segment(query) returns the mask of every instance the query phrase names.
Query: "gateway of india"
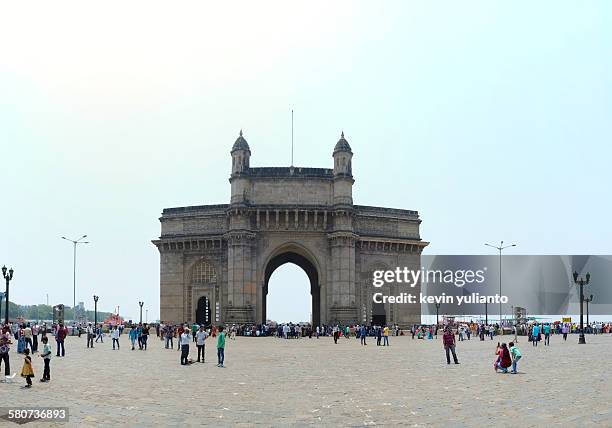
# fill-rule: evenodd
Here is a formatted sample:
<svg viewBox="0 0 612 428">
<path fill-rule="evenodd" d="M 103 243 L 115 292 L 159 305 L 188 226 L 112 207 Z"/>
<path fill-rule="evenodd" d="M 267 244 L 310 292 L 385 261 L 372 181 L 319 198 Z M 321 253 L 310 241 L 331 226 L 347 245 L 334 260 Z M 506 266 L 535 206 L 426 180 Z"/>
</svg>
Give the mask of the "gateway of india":
<svg viewBox="0 0 612 428">
<path fill-rule="evenodd" d="M 160 252 L 160 319 L 166 323 L 195 322 L 206 325 L 213 324 L 265 323 L 269 278 L 279 266 L 291 262 L 301 267 L 310 279 L 313 325 L 338 323 L 396 324 L 403 326 L 420 322 L 421 305 L 374 303 L 372 296 L 376 291 L 392 296 L 407 290 L 404 284 L 391 284 L 375 289 L 372 284 L 372 273 L 376 270 L 391 270 L 398 266 L 419 270 L 421 253 L 428 243 L 421 240 L 419 232 L 420 219 L 417 211 L 358 205 L 353 204 L 352 150 L 343 133 L 333 150 L 333 168 L 277 167 L 250 167 L 251 150 L 241 131 L 231 150 L 231 198 L 228 204 L 190 206 L 164 209 L 161 218 L 161 236 L 153 242 Z M 421 292 L 419 285 L 411 291 Z"/>
</svg>

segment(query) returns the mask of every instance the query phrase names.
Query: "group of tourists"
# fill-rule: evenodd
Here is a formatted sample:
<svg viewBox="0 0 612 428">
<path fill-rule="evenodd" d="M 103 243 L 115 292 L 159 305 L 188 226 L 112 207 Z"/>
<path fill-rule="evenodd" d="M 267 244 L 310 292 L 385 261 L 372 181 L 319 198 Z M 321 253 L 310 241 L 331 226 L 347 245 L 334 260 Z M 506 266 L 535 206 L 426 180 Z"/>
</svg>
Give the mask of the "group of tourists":
<svg viewBox="0 0 612 428">
<path fill-rule="evenodd" d="M 515 374 L 517 373 L 517 363 L 523 357 L 518 347 L 514 342 L 510 342 L 508 345 L 498 342 L 495 352 L 496 357 L 493 364 L 495 372 L 508 373 L 508 368 L 512 367 L 510 373 Z"/>
<path fill-rule="evenodd" d="M 203 363 L 205 362 L 206 341 L 211 337 L 217 337 L 217 342 L 216 346 L 217 354 L 217 367 L 224 367 L 225 353 L 225 344 L 226 334 L 223 326 L 216 327 L 211 325 L 208 328 L 204 325 L 184 323 L 178 325 L 166 324 L 162 322 L 158 325 L 156 329 L 158 337 L 165 343 L 165 349 L 174 349 L 174 339 L 177 338 L 177 350 L 181 352 L 180 361 L 180 365 L 189 365 L 196 362 Z M 195 343 L 197 350 L 197 361 L 190 357 L 190 343 Z"/>
<path fill-rule="evenodd" d="M 17 341 L 18 347 L 18 353 L 24 354 L 24 359 L 20 375 L 26 380 L 26 388 L 32 387 L 32 379 L 35 375 L 33 370 L 32 361 L 32 355 L 37 354 L 44 360 L 44 369 L 40 382 L 50 382 L 50 363 L 52 352 L 47 335 L 48 331 L 45 324 L 41 328 L 36 324 L 31 324 L 27 323 L 23 324 L 13 323 L 14 324 L 3 325 L 0 329 L 0 364 L 4 364 L 4 373 L 6 378 L 10 378 L 10 348 L 13 343 L 13 338 Z M 42 346 L 39 354 L 39 335 L 41 335 L 40 342 Z M 58 331 L 63 331 L 58 325 Z"/>
</svg>

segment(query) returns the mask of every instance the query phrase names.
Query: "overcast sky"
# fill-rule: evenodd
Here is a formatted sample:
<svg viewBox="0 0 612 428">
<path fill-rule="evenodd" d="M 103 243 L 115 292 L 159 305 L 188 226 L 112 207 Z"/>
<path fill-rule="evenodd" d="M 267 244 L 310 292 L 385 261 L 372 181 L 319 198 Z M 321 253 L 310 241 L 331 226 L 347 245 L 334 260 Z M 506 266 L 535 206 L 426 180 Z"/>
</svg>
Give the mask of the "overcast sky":
<svg viewBox="0 0 612 428">
<path fill-rule="evenodd" d="M 151 320 L 159 316 L 159 254 L 150 241 L 159 236 L 159 215 L 165 207 L 229 202 L 230 149 L 241 127 L 252 149 L 252 166 L 282 166 L 290 163 L 290 108 L 295 109 L 295 165 L 332 168 L 331 153 L 342 129 L 354 150 L 354 203 L 419 210 L 423 222 L 421 232 L 429 254 L 489 253 L 482 243 L 501 239 L 518 243 L 514 254 L 609 254 L 612 237 L 610 196 L 612 145 L 612 12 L 610 2 L 470 2 L 435 4 L 427 2 L 303 2 L 162 3 L 148 2 L 118 3 L 61 2 L 28 8 L 24 2 L 4 3 L 0 8 L 0 186 L 2 190 L 0 263 L 15 267 L 10 299 L 22 304 L 49 302 L 72 304 L 72 247 L 59 237 L 88 234 L 92 244 L 78 248 L 77 299 L 92 307 L 92 294 L 99 294 L 101 310 L 112 310 L 119 304 L 123 315 L 136 318 L 139 300 L 144 300 Z M 269 314 L 276 319 L 306 319 L 310 312 L 307 278 L 298 268 L 285 266 L 271 278 Z"/>
</svg>

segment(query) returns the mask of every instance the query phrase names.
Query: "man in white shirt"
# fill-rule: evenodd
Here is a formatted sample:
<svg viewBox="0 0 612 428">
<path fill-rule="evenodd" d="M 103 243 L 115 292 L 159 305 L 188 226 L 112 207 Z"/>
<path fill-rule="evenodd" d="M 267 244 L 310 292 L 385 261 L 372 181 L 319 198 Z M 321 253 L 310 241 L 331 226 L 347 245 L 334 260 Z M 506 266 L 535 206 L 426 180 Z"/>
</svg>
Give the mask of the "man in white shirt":
<svg viewBox="0 0 612 428">
<path fill-rule="evenodd" d="M 181 351 L 181 365 L 188 365 L 189 345 L 191 340 L 191 336 L 189 328 L 186 328 L 181 335 L 180 339 Z"/>
<path fill-rule="evenodd" d="M 120 349 L 119 344 L 119 338 L 120 334 L 119 330 L 117 326 L 114 326 L 113 330 L 111 332 L 111 337 L 113 346 L 113 350 L 115 350 L 115 342 L 117 345 L 117 350 L 119 350 Z"/>
<path fill-rule="evenodd" d="M 94 347 L 93 343 L 93 339 L 95 335 L 95 332 L 91 322 L 89 322 L 87 328 L 87 348 L 92 348 Z"/>
<path fill-rule="evenodd" d="M 202 326 L 201 324 L 199 329 L 196 333 L 196 342 L 198 350 L 198 355 L 197 362 L 201 362 L 204 363 L 205 361 L 205 340 L 207 339 L 208 335 L 208 334 L 205 330 L 203 324 Z"/>
</svg>

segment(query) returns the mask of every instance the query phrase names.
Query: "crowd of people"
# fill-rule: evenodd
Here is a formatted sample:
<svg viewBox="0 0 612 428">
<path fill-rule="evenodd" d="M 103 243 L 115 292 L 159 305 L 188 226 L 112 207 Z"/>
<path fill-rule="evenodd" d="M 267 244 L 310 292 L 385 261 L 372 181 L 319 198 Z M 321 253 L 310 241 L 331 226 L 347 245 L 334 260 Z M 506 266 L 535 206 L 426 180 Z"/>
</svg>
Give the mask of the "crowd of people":
<svg viewBox="0 0 612 428">
<path fill-rule="evenodd" d="M 206 343 L 216 337 L 217 367 L 224 367 L 225 358 L 226 336 L 234 341 L 237 336 L 264 337 L 275 337 L 279 339 L 290 339 L 331 337 L 336 345 L 341 339 L 359 338 L 361 345 L 366 346 L 368 337 L 376 338 L 376 346 L 390 346 L 390 337 L 411 334 L 412 339 L 434 340 L 442 330 L 442 343 L 446 356 L 447 364 L 451 364 L 451 355 L 455 364 L 459 364 L 456 350 L 457 342 L 468 341 L 474 336 L 482 341 L 486 338 L 492 340 L 503 332 L 499 324 L 469 323 L 461 322 L 445 325 L 414 325 L 404 331 L 396 325 L 384 326 L 357 324 L 346 325 L 338 324 L 312 326 L 308 323 L 231 324 L 226 332 L 224 327 L 211 325 L 206 326 L 193 323 L 170 324 L 166 323 L 149 324 L 145 323 L 113 325 L 89 323 L 73 326 L 72 334 L 80 336 L 86 333 L 86 348 L 94 348 L 94 343 L 104 343 L 105 333 L 110 336 L 113 350 L 120 350 L 120 338 L 127 327 L 131 350 L 147 351 L 151 328 L 155 328 L 155 334 L 167 349 L 177 349 L 180 353 L 180 364 L 205 363 Z M 44 361 L 44 369 L 40 382 L 49 382 L 51 378 L 50 364 L 52 355 L 51 338 L 55 341 L 55 356 L 60 358 L 66 355 L 65 341 L 72 331 L 64 323 L 54 323 L 16 322 L 2 326 L 0 338 L 0 364 L 4 364 L 4 376 L 10 376 L 10 346 L 16 344 L 16 352 L 24 356 L 21 376 L 25 378 L 27 388 L 31 387 L 34 374 L 31 357 L 38 354 Z M 503 373 L 517 373 L 517 362 L 523 357 L 518 346 L 519 336 L 526 336 L 535 348 L 542 340 L 545 346 L 550 346 L 550 336 L 556 334 L 561 335 L 566 341 L 568 334 L 580 332 L 576 324 L 565 322 L 533 322 L 516 324 L 510 328 L 515 339 L 507 344 L 498 342 L 495 351 L 494 369 Z M 585 325 L 585 333 L 596 334 L 612 334 L 612 324 L 596 322 Z"/>
</svg>

